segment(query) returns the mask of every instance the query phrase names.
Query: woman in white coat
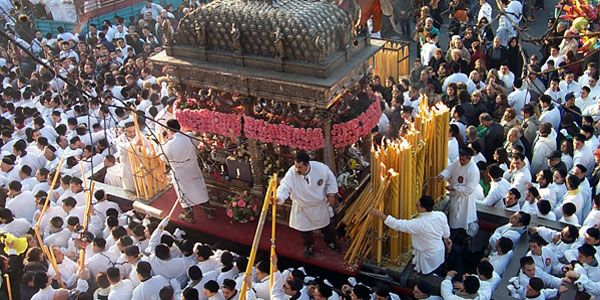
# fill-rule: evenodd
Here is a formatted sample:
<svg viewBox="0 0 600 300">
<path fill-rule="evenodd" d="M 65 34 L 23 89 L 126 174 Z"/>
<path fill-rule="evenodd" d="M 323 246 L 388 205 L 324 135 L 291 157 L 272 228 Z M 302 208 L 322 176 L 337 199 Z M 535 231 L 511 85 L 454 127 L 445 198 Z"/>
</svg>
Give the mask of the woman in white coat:
<svg viewBox="0 0 600 300">
<path fill-rule="evenodd" d="M 545 122 L 540 125 L 539 130 L 539 136 L 534 146 L 533 152 L 533 156 L 531 164 L 531 173 L 536 175 L 540 171 L 548 168 L 548 157 L 557 148 L 556 141 L 556 137 L 551 137 L 552 129 L 552 124 Z"/>
<path fill-rule="evenodd" d="M 170 164 L 174 187 L 179 201 L 185 212 L 186 213 L 178 215 L 180 219 L 190 223 L 194 222 L 193 213 L 193 206 L 200 205 L 209 219 L 214 218 L 214 209 L 208 204 L 209 198 L 202 172 L 198 164 L 196 151 L 197 145 L 195 141 L 180 132 L 181 127 L 177 120 L 172 119 L 167 121 L 167 131 L 168 140 L 162 147 L 164 157 Z"/>
</svg>

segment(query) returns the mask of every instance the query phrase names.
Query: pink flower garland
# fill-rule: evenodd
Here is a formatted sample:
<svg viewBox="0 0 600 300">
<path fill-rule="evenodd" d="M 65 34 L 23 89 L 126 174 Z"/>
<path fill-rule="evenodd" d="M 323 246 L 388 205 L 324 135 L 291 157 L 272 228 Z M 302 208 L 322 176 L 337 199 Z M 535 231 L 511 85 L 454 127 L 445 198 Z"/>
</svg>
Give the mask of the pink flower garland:
<svg viewBox="0 0 600 300">
<path fill-rule="evenodd" d="M 241 122 L 241 114 L 229 114 L 212 111 L 206 109 L 194 110 L 185 109 L 183 110 L 175 109 L 175 118 L 180 122 L 180 125 L 184 128 L 196 131 L 200 133 L 213 133 L 225 136 L 234 136 L 238 137 L 241 136 L 242 127 Z"/>
<path fill-rule="evenodd" d="M 335 148 L 338 148 L 353 144 L 360 138 L 370 133 L 373 128 L 378 124 L 381 114 L 381 107 L 379 101 L 374 101 L 367 110 L 362 113 L 356 118 L 347 122 L 333 125 L 332 128 L 332 143 Z"/>
<path fill-rule="evenodd" d="M 323 148 L 324 144 L 324 140 L 323 133 L 321 128 L 298 128 L 285 124 L 271 124 L 263 120 L 253 118 L 248 116 L 244 116 L 244 134 L 246 138 L 256 139 L 266 143 L 274 143 L 299 149 L 309 151 Z"/>
<path fill-rule="evenodd" d="M 256 139 L 266 143 L 275 143 L 307 151 L 317 150 L 324 147 L 324 136 L 321 128 L 298 128 L 285 124 L 271 124 L 263 120 L 244 115 L 244 122 L 243 131 L 246 138 Z M 242 132 L 241 114 L 233 114 L 221 113 L 204 109 L 197 110 L 183 109 L 175 109 L 175 115 L 183 128 L 190 129 L 202 133 L 213 133 L 225 136 L 241 136 Z M 334 147 L 338 148 L 353 144 L 360 138 L 370 133 L 373 128 L 378 124 L 381 113 L 380 101 L 374 101 L 367 110 L 354 119 L 344 123 L 332 125 L 332 143 Z"/>
</svg>

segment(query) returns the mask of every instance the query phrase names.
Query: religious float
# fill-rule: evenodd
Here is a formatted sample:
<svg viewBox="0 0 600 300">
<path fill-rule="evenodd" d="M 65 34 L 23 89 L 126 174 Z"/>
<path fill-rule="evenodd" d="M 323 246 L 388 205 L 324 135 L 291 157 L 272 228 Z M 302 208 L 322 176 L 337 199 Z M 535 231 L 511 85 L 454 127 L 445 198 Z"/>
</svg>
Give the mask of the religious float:
<svg viewBox="0 0 600 300">
<path fill-rule="evenodd" d="M 350 248 L 346 257 L 320 247 L 309 261 L 301 257 L 302 244 L 290 233 L 282 251 L 293 258 L 353 275 L 374 248 L 378 265 L 389 262 L 397 265 L 400 252 L 407 252 L 410 241 L 407 236 L 395 237 L 387 241 L 387 234 L 369 225 L 374 224 L 366 214 L 366 209 L 376 204 L 398 217 L 408 217 L 415 213 L 414 204 L 419 195 L 424 176 L 433 176 L 446 166 L 443 149 L 447 142 L 448 110 L 444 107 L 429 107 L 424 100 L 416 123 L 406 125 L 401 139 L 373 148 L 370 134 L 378 123 L 381 112 L 380 98 L 369 87 L 374 55 L 382 50 L 385 41 L 371 39 L 366 35 L 357 35 L 354 26 L 357 20 L 356 7 L 341 8 L 323 1 L 255 1 L 217 0 L 190 13 L 181 20 L 175 33 L 165 36 L 166 50 L 151 58 L 155 64 L 165 66 L 178 92 L 174 114 L 184 129 L 192 131 L 200 138 L 199 159 L 214 204 L 225 207 L 223 221 L 237 229 L 250 227 L 236 224 L 254 221 L 271 175 L 276 174 L 281 178 L 292 164 L 296 151 L 306 151 L 313 159 L 326 163 L 338 178 L 341 198 L 335 210 L 341 233 L 349 238 L 343 248 Z M 180 224 L 249 245 L 254 226 L 243 234 L 244 242 L 220 228 L 213 229 L 207 224 Z M 289 205 L 277 208 L 277 218 L 283 231 L 288 231 Z M 442 189 L 431 184 L 431 188 L 442 194 Z M 152 204 L 169 210 L 157 201 Z M 170 32 L 166 21 L 163 32 Z M 388 200 L 380 204 L 384 194 Z M 382 161 L 385 152 L 390 158 Z"/>
</svg>

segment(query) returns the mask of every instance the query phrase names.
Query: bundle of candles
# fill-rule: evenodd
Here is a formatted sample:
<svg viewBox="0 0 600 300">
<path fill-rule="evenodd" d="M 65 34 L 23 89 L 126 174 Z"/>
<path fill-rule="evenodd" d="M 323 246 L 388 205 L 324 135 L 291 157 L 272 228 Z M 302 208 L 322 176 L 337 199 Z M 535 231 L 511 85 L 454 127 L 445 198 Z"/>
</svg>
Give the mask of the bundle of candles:
<svg viewBox="0 0 600 300">
<path fill-rule="evenodd" d="M 425 193 L 436 199 L 444 195 L 444 184 L 429 179 L 434 178 L 447 166 L 447 151 L 449 127 L 449 110 L 446 106 L 439 104 L 430 108 L 427 104 L 427 98 L 422 96 L 419 110 L 419 114 L 410 126 L 409 130 L 397 140 L 387 141 L 382 145 L 372 147 L 371 154 L 371 180 L 359 196 L 348 208 L 339 225 L 344 224 L 346 228 L 346 235 L 353 241 L 344 258 L 350 263 L 356 263 L 357 259 L 365 258 L 374 251 L 374 257 L 377 263 L 381 265 L 385 252 L 389 262 L 398 262 L 400 255 L 408 250 L 410 245 L 410 235 L 393 231 L 387 231 L 383 225 L 383 221 L 369 215 L 369 210 L 374 207 L 395 218 L 410 219 L 416 212 L 416 204 L 423 192 L 423 187 L 426 183 Z"/>
<path fill-rule="evenodd" d="M 161 160 L 157 146 L 149 141 L 141 132 L 137 121 L 137 117 L 134 114 L 134 122 L 137 136 L 142 141 L 141 145 L 131 145 L 128 151 L 129 159 L 133 174 L 137 198 L 149 200 L 165 189 L 168 185 L 165 163 Z M 159 143 L 162 143 L 161 137 L 159 134 Z"/>
</svg>

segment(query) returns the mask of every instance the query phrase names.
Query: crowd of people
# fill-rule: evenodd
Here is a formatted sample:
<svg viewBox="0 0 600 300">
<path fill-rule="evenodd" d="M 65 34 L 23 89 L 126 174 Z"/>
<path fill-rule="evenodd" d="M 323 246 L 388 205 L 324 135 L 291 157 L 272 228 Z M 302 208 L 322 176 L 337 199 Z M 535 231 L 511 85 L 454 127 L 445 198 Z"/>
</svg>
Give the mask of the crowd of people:
<svg viewBox="0 0 600 300">
<path fill-rule="evenodd" d="M 414 36 L 420 51 L 408 78 L 398 81 L 394 78 L 374 78 L 372 88 L 383 96 L 382 107 L 384 111 L 375 134 L 376 138 L 394 138 L 401 135 L 418 112 L 420 101 L 441 102 L 451 108 L 448 168 L 437 177 L 438 181 L 447 181 L 449 205 L 447 214 L 432 211 L 434 202 L 426 197 L 416 206 L 420 216 L 412 220 L 397 220 L 375 209 L 371 213 L 382 218 L 391 229 L 412 233 L 415 270 L 424 274 L 431 273 L 447 276 L 441 287 L 443 299 L 488 298 L 494 290 L 507 288 L 513 297 L 526 299 L 550 299 L 565 291 L 565 282 L 574 283 L 580 294 L 600 298 L 598 263 L 600 212 L 600 152 L 597 134 L 600 127 L 600 91 L 597 58 L 590 56 L 584 57 L 581 41 L 575 38 L 569 21 L 551 18 L 548 22 L 548 30 L 541 42 L 540 52 L 528 56 L 519 43 L 518 24 L 523 24 L 524 14 L 530 13 L 519 0 L 501 0 L 502 10 L 485 0 L 475 3 L 453 2 L 453 11 L 474 4 L 470 18 L 477 20 L 477 25 L 471 27 L 465 21 L 449 28 L 450 41 L 448 46 L 439 44 L 443 22 L 437 1 L 421 8 Z M 474 242 L 480 235 L 477 213 L 477 203 L 502 209 L 512 213 L 509 222 L 492 232 L 487 248 L 479 249 Z M 521 269 L 518 274 L 504 275 L 512 277 L 508 286 L 498 287 L 502 275 L 511 260 L 520 260 Z M 563 230 L 529 226 L 533 217 L 562 222 Z M 512 257 L 513 250 L 523 235 L 528 235 L 530 251 L 524 257 Z M 456 298 L 452 298 L 452 280 L 463 281 Z M 498 26 L 495 33 L 490 25 L 493 16 L 497 16 Z M 536 3 L 536 9 L 544 4 Z"/>
<path fill-rule="evenodd" d="M 136 135 L 134 116 L 144 134 L 161 135 L 168 141 L 164 149 L 167 159 L 186 153 L 188 166 L 171 160 L 173 168 L 188 168 L 174 185 L 185 211 L 179 218 L 194 222 L 192 206 L 200 204 L 209 218 L 213 216 L 204 184 L 196 181 L 199 170 L 189 138 L 180 133 L 172 111 L 177 92 L 169 85 L 169 77 L 148 58 L 162 50 L 163 27 L 176 31 L 177 21 L 194 7 L 164 8 L 148 0 L 138 16 L 127 20 L 120 17 L 87 26 L 85 33 L 73 33 L 62 28 L 44 35 L 26 18 L 5 13 L 15 9 L 9 2 L 1 3 L 6 29 L 0 39 L 0 111 L 0 182 L 7 195 L 0 211 L 0 236 L 6 248 L 0 249 L 0 271 L 10 279 L 12 299 L 186 299 L 237 300 L 244 280 L 249 288 L 245 295 L 253 299 L 387 299 L 396 297 L 385 284 L 368 287 L 350 279 L 347 285 L 332 287 L 326 280 L 312 278 L 299 269 L 275 272 L 273 289 L 269 289 L 270 260 L 258 261 L 251 276 L 242 276 L 249 259 L 226 250 L 213 250 L 210 246 L 189 238 L 182 230 L 167 231 L 168 220 L 156 220 L 133 211 L 125 212 L 101 190 L 93 192 L 91 215 L 85 216 L 86 190 L 83 174 L 102 164 L 106 170 L 104 183 L 135 191 L 127 149 L 142 142 Z M 573 282 L 581 292 L 599 298 L 600 220 L 600 152 L 597 134 L 600 117 L 600 92 L 597 63 L 591 59 L 580 61 L 579 40 L 572 38 L 568 21 L 552 19 L 540 52 L 527 56 L 521 48 L 516 27 L 528 11 L 518 0 L 501 0 L 502 11 L 485 0 L 445 3 L 435 0 L 419 9 L 414 38 L 420 52 L 407 79 L 373 77 L 370 88 L 382 95 L 383 112 L 375 133 L 377 139 L 400 137 L 418 111 L 420 101 L 441 102 L 451 108 L 448 168 L 436 179 L 448 181 L 449 213 L 433 211 L 434 200 L 425 196 L 417 203 L 418 218 L 400 221 L 375 210 L 371 211 L 393 229 L 413 234 L 414 265 L 417 273 L 446 276 L 440 287 L 442 299 L 490 298 L 496 288 L 507 288 L 516 298 L 547 299 L 565 291 L 564 282 Z M 339 251 L 330 222 L 327 202 L 334 202 L 337 189 L 333 179 L 310 195 L 309 200 L 319 203 L 317 225 L 308 214 L 290 223 L 301 232 L 307 259 L 313 252 L 312 230 L 321 229 L 330 248 Z M 492 233 L 486 248 L 476 252 L 472 243 L 478 234 L 477 203 L 514 212 L 508 223 Z M 325 166 L 300 155 L 286 176 L 288 185 L 280 191 L 296 205 L 304 200 L 302 184 L 314 181 L 310 169 Z M 415 299 L 438 299 L 431 284 L 422 279 L 412 288 Z M 520 260 L 521 268 L 507 287 L 497 287 L 510 260 Z M 565 223 L 562 232 L 543 227 L 529 227 L 532 216 Z M 527 233 L 531 250 L 525 257 L 511 257 L 516 243 Z M 440 9 L 448 4 L 455 13 L 447 30 Z M 57 273 L 35 234 L 36 230 L 55 258 Z M 440 35 L 451 33 L 450 45 L 440 45 Z M 8 298 L 8 280 L 3 280 L 0 297 Z M 463 18 L 477 19 L 477 26 L 469 27 Z M 491 24 L 496 18 L 500 24 L 494 33 Z M 54 177 L 59 179 L 49 194 Z M 167 19 L 172 26 L 160 26 Z"/>
</svg>

